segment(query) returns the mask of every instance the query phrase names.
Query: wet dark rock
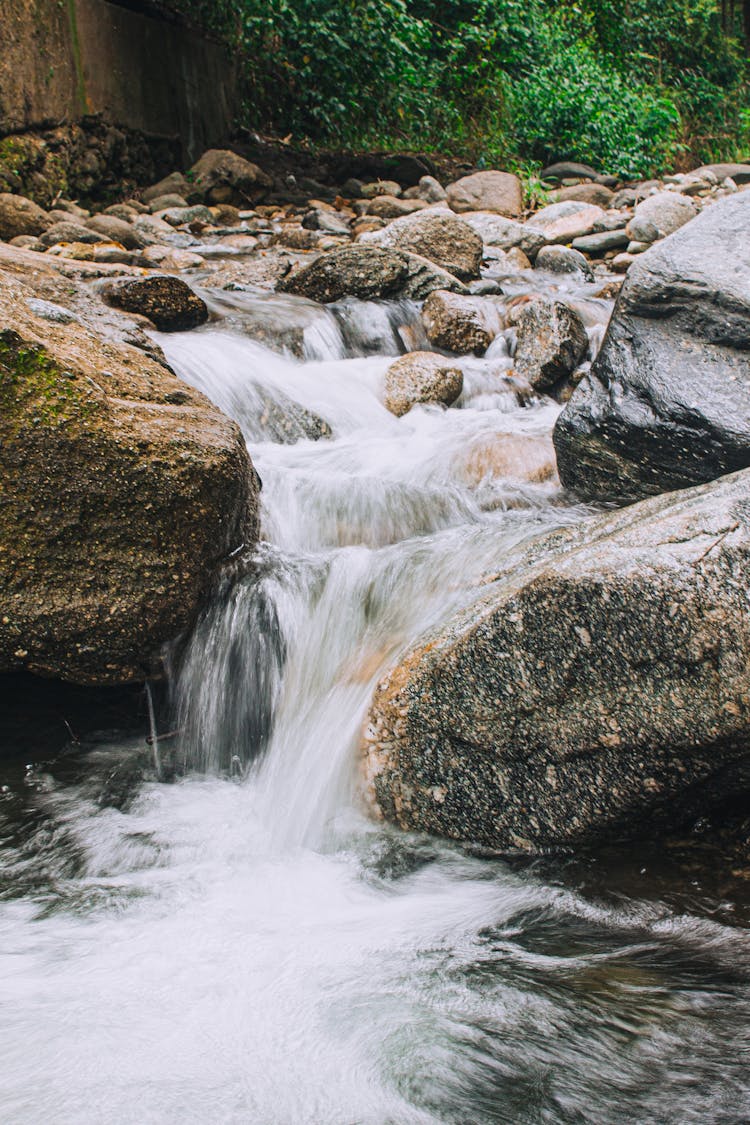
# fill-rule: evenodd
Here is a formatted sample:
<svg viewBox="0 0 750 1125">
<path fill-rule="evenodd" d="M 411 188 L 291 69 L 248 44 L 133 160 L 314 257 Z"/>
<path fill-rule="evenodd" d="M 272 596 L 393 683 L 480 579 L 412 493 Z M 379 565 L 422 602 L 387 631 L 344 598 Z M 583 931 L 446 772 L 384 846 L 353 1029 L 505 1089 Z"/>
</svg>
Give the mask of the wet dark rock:
<svg viewBox="0 0 750 1125">
<path fill-rule="evenodd" d="M 25 670 L 82 684 L 115 684 L 141 680 L 159 664 L 161 646 L 181 634 L 192 623 L 225 559 L 240 545 L 255 541 L 257 496 L 246 449 L 238 428 L 204 397 L 135 348 L 106 341 L 80 323 L 54 323 L 34 315 L 27 306 L 33 292 L 0 273 L 0 472 L 4 485 L 4 501 L 0 508 L 0 671 Z"/>
<path fill-rule="evenodd" d="M 750 261 L 747 250 L 750 221 L 750 193 L 740 193 L 716 202 L 698 217 L 636 259 L 630 267 L 599 355 L 557 421 L 554 437 L 561 478 L 564 485 L 586 499 L 623 502 L 709 480 L 750 464 L 750 387 L 748 357 L 750 346 Z"/>
<path fill-rule="evenodd" d="M 257 431 L 257 440 L 270 440 L 280 444 L 293 444 L 302 439 L 319 440 L 332 437 L 331 427 L 325 420 L 294 401 L 282 392 L 275 390 L 272 396 L 261 384 L 255 384 L 254 391 L 261 408 L 250 427 Z"/>
<path fill-rule="evenodd" d="M 540 174 L 540 179 L 549 181 L 553 180 L 560 181 L 567 179 L 596 180 L 598 175 L 595 169 L 588 165 L 570 161 L 562 161 L 546 167 Z"/>
<path fill-rule="evenodd" d="M 406 414 L 415 404 L 436 404 L 449 406 L 460 396 L 463 386 L 463 375 L 460 369 L 452 366 L 449 360 L 430 352 L 411 352 L 401 357 L 391 364 L 386 373 L 385 386 L 385 405 L 390 412 L 398 416 Z"/>
<path fill-rule="evenodd" d="M 208 318 L 208 310 L 204 301 L 182 279 L 172 276 L 155 276 L 141 279 L 131 279 L 107 283 L 102 290 L 103 297 L 111 304 L 125 311 L 148 317 L 160 331 L 178 331 L 191 329 L 205 323 Z"/>
<path fill-rule="evenodd" d="M 641 836 L 656 826 L 679 822 L 687 814 L 737 794 L 736 766 L 750 763 L 750 619 L 746 594 L 750 576 L 750 473 L 744 472 L 686 492 L 667 495 L 557 531 L 509 553 L 481 600 L 420 641 L 377 687 L 366 735 L 366 772 L 375 799 L 384 816 L 405 828 L 479 843 L 493 848 L 535 850 Z"/>
<path fill-rule="evenodd" d="M 585 327 L 578 313 L 563 302 L 544 299 L 537 299 L 524 306 L 516 320 L 517 342 L 514 364 L 517 374 L 526 380 L 535 390 L 549 392 L 573 373 L 586 354 L 588 347 L 588 338 Z"/>
</svg>

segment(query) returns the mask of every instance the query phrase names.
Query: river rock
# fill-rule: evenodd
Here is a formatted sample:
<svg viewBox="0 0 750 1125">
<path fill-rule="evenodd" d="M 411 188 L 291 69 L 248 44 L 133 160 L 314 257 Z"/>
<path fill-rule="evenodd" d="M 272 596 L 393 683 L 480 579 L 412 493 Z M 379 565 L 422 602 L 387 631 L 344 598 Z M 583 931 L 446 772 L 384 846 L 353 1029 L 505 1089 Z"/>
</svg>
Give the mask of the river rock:
<svg viewBox="0 0 750 1125">
<path fill-rule="evenodd" d="M 208 310 L 206 304 L 182 279 L 172 276 L 153 276 L 148 278 L 109 282 L 102 288 L 102 294 L 109 303 L 125 311 L 147 317 L 160 331 L 180 331 L 196 327 L 208 320 Z"/>
<path fill-rule="evenodd" d="M 693 201 L 679 193 L 663 191 L 650 196 L 636 207 L 635 215 L 626 228 L 629 238 L 634 241 L 652 242 L 673 233 L 697 215 L 698 211 Z"/>
<path fill-rule="evenodd" d="M 470 226 L 481 238 L 485 246 L 496 247 L 504 252 L 519 247 L 532 261 L 545 242 L 545 236 L 541 228 L 535 227 L 532 222 L 522 223 L 487 211 L 462 212 L 461 220 Z"/>
<path fill-rule="evenodd" d="M 523 378 L 537 391 L 548 392 L 570 376 L 585 356 L 588 349 L 588 338 L 584 324 L 577 312 L 562 302 L 540 298 L 525 305 L 516 320 L 517 342 L 514 364 L 516 373 Z"/>
<path fill-rule="evenodd" d="M 418 197 L 429 203 L 439 203 L 447 200 L 447 192 L 435 177 L 428 175 L 421 178 L 417 187 Z"/>
<path fill-rule="evenodd" d="M 559 181 L 567 179 L 595 180 L 598 174 L 595 169 L 588 165 L 581 163 L 569 161 L 562 161 L 546 167 L 540 174 L 540 179 L 548 181 L 554 180 Z"/>
<path fill-rule="evenodd" d="M 483 253 L 483 240 L 470 226 L 447 209 L 430 210 L 397 219 L 381 230 L 364 234 L 360 242 L 381 246 L 395 248 L 420 255 L 464 281 L 479 277 Z"/>
<path fill-rule="evenodd" d="M 712 802 L 737 796 L 737 767 L 747 769 L 750 746 L 750 616 L 746 594 L 750 580 L 750 473 L 744 472 L 686 492 L 666 495 L 562 529 L 510 551 L 479 600 L 420 641 L 377 686 L 365 739 L 367 780 L 382 814 L 402 827 L 503 849 L 534 850 L 631 838 L 707 811 Z"/>
<path fill-rule="evenodd" d="M 568 247 L 557 245 L 550 245 L 540 249 L 535 262 L 535 268 L 549 273 L 560 274 L 580 275 L 584 281 L 594 281 L 594 276 L 588 261 L 580 251 Z"/>
<path fill-rule="evenodd" d="M 195 223 L 204 226 L 214 224 L 214 215 L 208 207 L 202 204 L 194 204 L 187 207 L 183 206 L 171 207 L 160 213 L 159 217 L 165 222 L 173 227 Z"/>
<path fill-rule="evenodd" d="M 520 179 L 514 174 L 498 171 L 482 171 L 462 178 L 447 187 L 447 201 L 453 210 L 460 213 L 468 211 L 488 211 L 511 217 L 517 217 L 523 211 L 523 191 Z"/>
<path fill-rule="evenodd" d="M 368 200 L 372 200 L 382 196 L 388 196 L 398 198 L 402 195 L 402 190 L 400 184 L 394 180 L 379 180 L 360 185 L 359 194 L 360 197 Z"/>
<path fill-rule="evenodd" d="M 719 184 L 728 178 L 732 179 L 737 185 L 750 184 L 750 163 L 717 163 L 701 166 L 691 174 L 697 177 L 714 176 Z"/>
<path fill-rule="evenodd" d="M 130 222 L 113 215 L 97 215 L 86 221 L 86 226 L 103 238 L 119 243 L 127 249 L 132 250 L 142 249 L 148 242 Z"/>
<path fill-rule="evenodd" d="M 397 250 L 359 244 L 334 250 L 322 255 L 310 263 L 289 274 L 279 282 L 277 289 L 324 303 L 332 303 L 350 295 L 365 300 L 386 297 L 409 297 L 415 299 L 423 299 L 436 289 L 466 292 L 465 288 L 457 279 L 424 258 Z"/>
<path fill-rule="evenodd" d="M 367 214 L 376 217 L 386 219 L 396 219 L 422 210 L 429 205 L 421 199 L 404 199 L 386 195 L 380 195 L 373 199 L 367 206 Z"/>
<path fill-rule="evenodd" d="M 437 347 L 462 355 L 471 353 L 483 354 L 501 327 L 497 306 L 491 300 L 481 297 L 464 296 L 448 292 L 435 291 L 425 301 L 422 312 L 422 321 L 429 341 Z"/>
<path fill-rule="evenodd" d="M 571 243 L 574 239 L 594 233 L 604 221 L 606 213 L 600 207 L 571 201 L 553 204 L 534 215 L 534 225 L 543 228 L 547 244 L 560 244 Z"/>
<path fill-rule="evenodd" d="M 195 194 L 195 189 L 182 172 L 173 172 L 155 184 L 145 189 L 142 193 L 143 202 L 148 205 L 162 196 L 176 195 L 189 202 L 191 193 Z"/>
<path fill-rule="evenodd" d="M 590 182 L 560 189 L 552 194 L 553 202 L 575 201 L 597 206 L 605 209 L 611 206 L 615 193 L 609 188 L 602 184 Z"/>
<path fill-rule="evenodd" d="M 94 244 L 105 240 L 105 236 L 81 224 L 70 221 L 56 222 L 40 235 L 40 240 L 47 248 L 62 243 L 73 243 Z"/>
<path fill-rule="evenodd" d="M 685 226 L 632 261 L 599 355 L 557 421 L 554 437 L 562 483 L 585 499 L 623 502 L 708 480 L 750 464 L 750 385 L 747 378 L 750 331 L 750 260 L 747 251 L 750 228 L 750 193 L 739 193 L 716 202 Z"/>
<path fill-rule="evenodd" d="M 204 153 L 188 174 L 188 181 L 205 201 L 213 204 L 230 203 L 240 206 L 255 202 L 264 197 L 273 185 L 272 180 L 256 165 L 228 150 L 213 149 Z M 192 198 L 188 194 L 187 199 L 192 202 Z"/>
<path fill-rule="evenodd" d="M 161 646 L 189 628 L 224 559 L 243 544 L 252 545 L 255 535 L 257 497 L 246 449 L 237 427 L 204 397 L 136 349 L 103 340 L 78 322 L 67 324 L 33 315 L 27 302 L 33 292 L 0 273 L 0 475 L 4 483 L 0 511 L 0 671 L 22 669 L 82 684 L 110 684 L 141 680 L 158 666 Z"/>
<path fill-rule="evenodd" d="M 52 221 L 44 210 L 31 200 L 19 195 L 7 193 L 0 193 L 0 240 L 7 241 L 19 236 L 26 235 L 39 236 L 52 225 Z"/>
<path fill-rule="evenodd" d="M 431 352 L 412 352 L 400 357 L 387 370 L 385 380 L 385 406 L 392 413 L 398 416 L 406 414 L 415 404 L 441 404 L 449 407 L 460 395 L 463 387 L 463 375 L 460 369 L 451 366 L 449 361 Z"/>
<path fill-rule="evenodd" d="M 625 228 L 608 230 L 577 237 L 572 242 L 572 249 L 585 253 L 595 258 L 602 257 L 609 252 L 629 246 L 630 241 Z"/>
</svg>

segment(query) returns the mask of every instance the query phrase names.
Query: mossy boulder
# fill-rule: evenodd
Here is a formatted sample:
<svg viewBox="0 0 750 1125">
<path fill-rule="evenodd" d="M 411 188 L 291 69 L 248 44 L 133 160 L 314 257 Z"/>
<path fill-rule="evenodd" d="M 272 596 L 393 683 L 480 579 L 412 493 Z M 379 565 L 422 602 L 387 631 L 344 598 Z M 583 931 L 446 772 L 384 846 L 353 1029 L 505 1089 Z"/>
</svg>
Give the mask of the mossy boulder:
<svg viewBox="0 0 750 1125">
<path fill-rule="evenodd" d="M 0 273 L 0 671 L 23 669 L 77 683 L 99 685 L 135 682 L 158 670 L 161 647 L 190 627 L 225 559 L 240 546 L 251 544 L 256 534 L 257 495 L 252 468 L 238 429 L 205 398 L 137 349 L 103 340 L 81 324 L 50 323 L 29 311 L 30 290 Z"/>
</svg>

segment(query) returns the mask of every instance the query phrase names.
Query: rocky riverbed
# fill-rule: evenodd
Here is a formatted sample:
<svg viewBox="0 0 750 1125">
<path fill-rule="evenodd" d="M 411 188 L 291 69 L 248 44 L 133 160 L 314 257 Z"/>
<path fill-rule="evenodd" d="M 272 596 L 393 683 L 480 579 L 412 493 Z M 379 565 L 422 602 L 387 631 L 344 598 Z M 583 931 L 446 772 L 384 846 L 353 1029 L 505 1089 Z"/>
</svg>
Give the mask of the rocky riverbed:
<svg viewBox="0 0 750 1125">
<path fill-rule="evenodd" d="M 750 881 L 749 614 L 750 454 L 745 436 L 750 208 L 748 166 L 718 166 L 648 184 L 623 185 L 582 166 L 549 168 L 533 208 L 519 178 L 497 170 L 441 178 L 414 157 L 318 183 L 219 152 L 101 210 L 58 198 L 0 197 L 0 717 L 0 897 L 1 1101 L 14 1122 L 145 1121 L 454 1125 L 465 1122 L 739 1122 L 747 1112 Z"/>
</svg>

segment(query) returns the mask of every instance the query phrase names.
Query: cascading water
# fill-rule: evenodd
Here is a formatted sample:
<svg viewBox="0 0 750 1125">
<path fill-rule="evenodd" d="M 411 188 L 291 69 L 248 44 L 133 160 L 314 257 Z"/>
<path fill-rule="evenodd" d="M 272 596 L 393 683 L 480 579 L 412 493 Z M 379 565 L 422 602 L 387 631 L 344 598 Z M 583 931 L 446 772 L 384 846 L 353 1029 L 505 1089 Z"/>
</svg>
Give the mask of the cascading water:
<svg viewBox="0 0 750 1125">
<path fill-rule="evenodd" d="M 241 1125 L 450 1125 L 654 1122 L 737 1124 L 746 1117 L 750 957 L 743 936 L 719 906 L 669 906 L 650 885 L 579 892 L 557 869 L 472 856 L 451 845 L 399 833 L 374 822 L 362 807 L 357 747 L 375 681 L 415 637 L 475 597 L 508 545 L 585 514 L 563 501 L 550 460 L 549 434 L 558 408 L 550 402 L 521 405 L 505 379 L 513 337 L 498 337 L 485 359 L 464 360 L 465 387 L 459 409 L 419 408 L 398 420 L 382 407 L 382 380 L 391 355 L 422 343 L 415 307 L 350 303 L 330 311 L 290 299 L 222 293 L 211 298 L 223 321 L 198 332 L 158 339 L 176 370 L 240 422 L 263 484 L 263 544 L 201 619 L 182 658 L 174 688 L 177 736 L 169 749 L 183 767 L 179 781 L 132 784 L 123 799 L 102 798 L 129 747 L 106 745 L 68 756 L 64 769 L 31 769 L 22 784 L 5 786 L 0 844 L 0 1119 L 11 1123 L 229 1123 Z M 606 307 L 578 293 L 595 341 Z"/>
</svg>

